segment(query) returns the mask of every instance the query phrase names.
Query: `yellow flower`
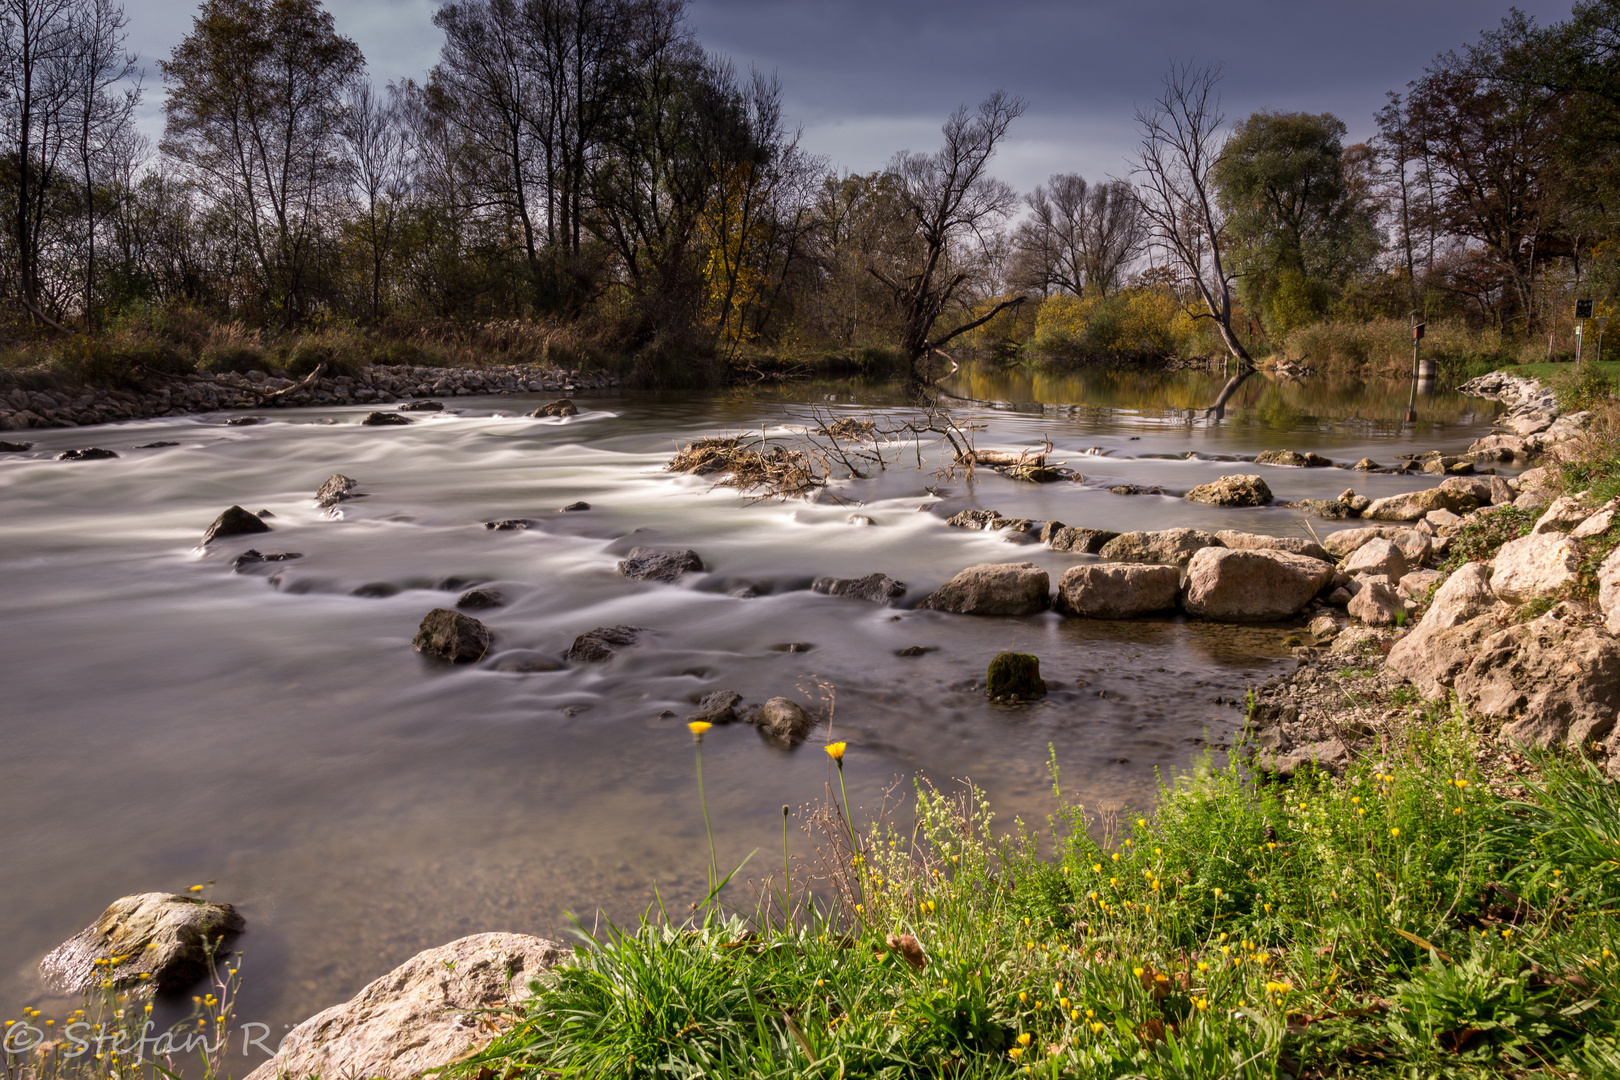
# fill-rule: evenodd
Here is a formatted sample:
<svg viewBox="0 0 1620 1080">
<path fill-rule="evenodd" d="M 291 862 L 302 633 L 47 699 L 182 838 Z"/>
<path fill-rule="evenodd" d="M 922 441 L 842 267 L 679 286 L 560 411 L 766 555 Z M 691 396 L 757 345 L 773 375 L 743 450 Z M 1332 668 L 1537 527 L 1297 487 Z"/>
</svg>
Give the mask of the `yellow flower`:
<svg viewBox="0 0 1620 1080">
<path fill-rule="evenodd" d="M 1018 996 L 1020 1003 L 1027 1003 L 1028 999 L 1027 992 L 1020 992 Z"/>
<path fill-rule="evenodd" d="M 1223 895 L 1223 891 L 1219 888 L 1214 888 L 1213 893 L 1214 897 L 1218 899 Z"/>
<path fill-rule="evenodd" d="M 1146 823 L 1145 818 L 1138 818 L 1137 823 L 1139 827 L 1145 827 Z"/>
<path fill-rule="evenodd" d="M 1010 1057 L 1015 1061 L 1019 1059 L 1025 1051 L 1022 1047 L 1013 1047 L 1008 1052 Z"/>
<path fill-rule="evenodd" d="M 1071 1000 L 1064 996 L 1059 1002 L 1060 1007 L 1064 1009 L 1071 1009 Z"/>
<path fill-rule="evenodd" d="M 1018 1044 L 1022 1047 L 1026 1047 L 1030 1044 L 1031 1036 L 1029 1033 L 1021 1033 L 1017 1038 Z"/>
<path fill-rule="evenodd" d="M 1105 1025 L 1100 1022 L 1093 1022 L 1090 1026 L 1093 1034 L 1098 1034 L 1102 1032 Z"/>
<path fill-rule="evenodd" d="M 1078 1021 L 1080 1018 L 1080 1014 L 1079 1010 L 1072 1010 L 1070 1015 L 1071 1021 Z"/>
<path fill-rule="evenodd" d="M 1398 827 L 1393 827 L 1389 830 L 1392 837 L 1397 837 L 1400 835 L 1400 831 Z"/>
<path fill-rule="evenodd" d="M 841 741 L 839 742 L 827 744 L 824 748 L 829 757 L 840 763 L 847 747 L 847 742 Z"/>
<path fill-rule="evenodd" d="M 926 907 L 929 912 L 932 913 L 936 910 L 936 906 L 935 901 L 929 899 L 926 903 Z"/>
<path fill-rule="evenodd" d="M 692 734 L 697 737 L 700 737 L 713 726 L 712 723 L 705 721 L 691 721 L 687 725 Z"/>
<path fill-rule="evenodd" d="M 1206 972 L 1208 969 L 1208 962 L 1199 961 L 1197 965 L 1197 969 L 1201 972 Z"/>
<path fill-rule="evenodd" d="M 194 885 L 190 887 L 188 891 L 193 892 L 199 892 L 203 890 L 205 886 L 203 885 Z"/>
</svg>

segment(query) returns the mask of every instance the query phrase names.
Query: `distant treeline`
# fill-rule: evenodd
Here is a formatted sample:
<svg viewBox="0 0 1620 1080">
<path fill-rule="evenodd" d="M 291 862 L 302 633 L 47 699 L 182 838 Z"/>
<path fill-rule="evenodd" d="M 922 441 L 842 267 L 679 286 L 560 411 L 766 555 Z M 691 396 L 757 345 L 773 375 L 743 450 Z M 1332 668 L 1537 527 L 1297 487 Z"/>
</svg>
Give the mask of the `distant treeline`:
<svg viewBox="0 0 1620 1080">
<path fill-rule="evenodd" d="M 522 338 L 631 360 L 646 379 L 706 379 L 788 357 L 890 355 L 915 365 L 957 347 L 1137 358 L 1224 349 L 1244 360 L 1323 322 L 1390 323 L 1416 312 L 1520 345 L 1555 331 L 1576 292 L 1608 303 L 1620 278 L 1620 0 L 1580 2 L 1566 21 L 1540 28 L 1517 12 L 1473 44 L 1439 57 L 1379 112 L 1373 141 L 1348 146 L 1337 116 L 1263 111 L 1228 125 L 1218 106 L 1218 69 L 1172 68 L 1160 99 L 1137 115 L 1143 143 L 1125 178 L 1094 182 L 1065 173 L 1023 195 L 991 176 L 990 162 L 1026 103 L 1000 92 L 948 118 L 937 151 L 897 154 L 886 170 L 846 175 L 804 152 L 782 116 L 778 83 L 705 53 L 686 20 L 685 0 L 469 0 L 442 5 L 433 18 L 445 37 L 438 63 L 421 78 L 378 88 L 319 0 L 206 0 L 188 36 L 161 62 L 166 131 L 155 148 L 135 128 L 137 58 L 126 52 L 128 19 L 116 0 L 0 0 L 0 283 L 13 347 L 49 347 L 185 322 L 193 362 L 254 363 L 264 337 L 336 335 L 394 342 L 460 340 L 514 320 L 547 328 Z"/>
</svg>

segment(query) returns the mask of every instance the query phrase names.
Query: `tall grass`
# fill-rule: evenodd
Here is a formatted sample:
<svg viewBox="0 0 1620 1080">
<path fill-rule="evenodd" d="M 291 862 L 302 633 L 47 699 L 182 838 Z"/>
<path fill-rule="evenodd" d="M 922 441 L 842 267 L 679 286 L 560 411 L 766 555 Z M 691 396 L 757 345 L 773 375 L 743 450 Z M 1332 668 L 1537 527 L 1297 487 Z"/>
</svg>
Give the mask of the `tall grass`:
<svg viewBox="0 0 1620 1080">
<path fill-rule="evenodd" d="M 919 788 L 909 824 L 887 815 L 854 835 L 842 831 L 838 805 L 824 809 L 792 919 L 766 905 L 747 918 L 711 907 L 687 924 L 661 916 L 587 939 L 574 960 L 543 979 L 524 1021 L 463 1068 L 512 1076 L 907 1077 L 1169 1077 L 1602 1075 L 1620 1025 L 1620 930 L 1610 883 L 1620 855 L 1620 795 L 1582 764 L 1545 760 L 1543 781 L 1512 801 L 1495 794 L 1479 765 L 1483 747 L 1457 715 L 1438 709 L 1414 718 L 1378 759 L 1352 765 L 1342 778 L 1312 774 L 1285 786 L 1260 786 L 1241 764 L 1206 765 L 1162 796 L 1158 810 L 1095 838 L 1095 822 L 1059 791 L 1044 838 L 1019 825 L 998 836 L 981 794 Z"/>
</svg>

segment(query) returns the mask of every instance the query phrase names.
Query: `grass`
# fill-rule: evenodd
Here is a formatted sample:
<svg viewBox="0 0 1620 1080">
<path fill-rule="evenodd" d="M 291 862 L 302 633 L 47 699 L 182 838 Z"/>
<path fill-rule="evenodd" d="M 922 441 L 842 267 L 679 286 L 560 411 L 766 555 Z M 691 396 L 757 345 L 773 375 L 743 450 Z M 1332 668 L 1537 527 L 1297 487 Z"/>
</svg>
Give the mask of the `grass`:
<svg viewBox="0 0 1620 1080">
<path fill-rule="evenodd" d="M 954 797 L 920 786 L 910 823 L 888 818 L 843 834 L 842 807 L 830 802 L 818 819 L 819 870 L 796 870 L 794 917 L 783 916 L 781 882 L 765 884 L 749 917 L 711 905 L 686 923 L 658 914 L 635 927 L 598 934 L 542 983 L 519 1024 L 457 1070 L 465 1075 L 632 1077 L 1304 1077 L 1604 1075 L 1620 1068 L 1620 931 L 1612 873 L 1620 866 L 1620 793 L 1581 761 L 1542 760 L 1541 779 L 1508 798 L 1481 768 L 1482 741 L 1449 706 L 1414 707 L 1379 759 L 1353 764 L 1342 778 L 1309 774 L 1284 787 L 1259 785 L 1240 762 L 1205 766 L 1161 795 L 1157 810 L 1094 838 L 1096 824 L 1058 790 L 1046 835 L 993 831 L 991 810 L 971 788 Z"/>
</svg>

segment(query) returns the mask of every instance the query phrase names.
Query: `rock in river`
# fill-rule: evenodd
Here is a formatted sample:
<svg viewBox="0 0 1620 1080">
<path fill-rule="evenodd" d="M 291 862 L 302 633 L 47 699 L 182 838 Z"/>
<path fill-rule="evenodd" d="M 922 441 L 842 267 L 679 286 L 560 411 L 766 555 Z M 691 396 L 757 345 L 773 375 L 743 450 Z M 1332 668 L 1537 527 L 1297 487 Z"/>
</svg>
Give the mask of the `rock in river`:
<svg viewBox="0 0 1620 1080">
<path fill-rule="evenodd" d="M 414 423 L 410 418 L 395 412 L 391 413 L 375 411 L 368 414 L 360 423 L 364 426 L 402 426 Z"/>
<path fill-rule="evenodd" d="M 1031 562 L 1006 564 L 978 564 L 964 569 L 922 602 L 921 608 L 957 613 L 991 616 L 1013 616 L 1033 614 L 1046 609 L 1049 598 L 1049 579 L 1046 571 Z"/>
<path fill-rule="evenodd" d="M 268 1045 L 280 1044 L 276 1055 L 249 1074 L 248 1080 L 313 1077 L 365 1077 L 369 1080 L 408 1080 L 459 1058 L 490 1039 L 492 1011 L 518 1008 L 532 995 L 528 986 L 567 954 L 555 942 L 520 934 L 483 932 L 419 954 L 364 988 L 347 1002 L 325 1010 L 295 1026 L 285 1037 L 268 1036 Z"/>
<path fill-rule="evenodd" d="M 699 701 L 697 711 L 685 718 L 685 722 L 707 722 L 713 724 L 728 724 L 736 719 L 735 708 L 742 700 L 742 694 L 731 690 L 721 690 L 709 694 Z"/>
<path fill-rule="evenodd" d="M 1249 533 L 1233 530 L 1222 530 L 1214 534 L 1220 543 L 1229 548 L 1245 550 L 1276 550 L 1330 562 L 1328 554 L 1317 542 L 1297 537 L 1282 537 Z"/>
<path fill-rule="evenodd" d="M 1376 499 L 1362 513 L 1362 517 L 1373 520 L 1392 521 L 1416 521 L 1433 510 L 1446 509 L 1459 514 L 1466 513 L 1476 508 L 1480 501 L 1473 492 L 1447 488 L 1443 486 Z"/>
<path fill-rule="evenodd" d="M 56 460 L 61 461 L 78 461 L 114 459 L 120 457 L 116 452 L 98 447 L 83 448 L 63 452 L 57 455 Z"/>
<path fill-rule="evenodd" d="M 1196 553 L 1188 565 L 1183 607 L 1190 615 L 1225 622 L 1261 622 L 1288 619 L 1303 609 L 1335 577 L 1333 565 L 1313 558 L 1277 551 L 1206 548 Z"/>
<path fill-rule="evenodd" d="M 702 561 L 695 551 L 688 549 L 667 549 L 647 547 L 634 547 L 629 553 L 626 559 L 619 562 L 617 568 L 619 573 L 636 580 L 651 580 L 673 584 L 685 571 L 703 571 Z"/>
<path fill-rule="evenodd" d="M 1058 522 L 1048 522 L 1041 532 L 1041 540 L 1053 550 L 1096 554 L 1109 542 L 1117 537 L 1119 533 L 1109 530 L 1068 526 Z"/>
<path fill-rule="evenodd" d="M 479 620 L 450 609 L 437 608 L 424 617 L 412 645 L 413 649 L 454 663 L 475 662 L 483 658 L 489 650 L 491 638 L 487 629 Z"/>
<path fill-rule="evenodd" d="M 1333 464 L 1331 460 L 1311 452 L 1301 453 L 1291 450 L 1267 450 L 1258 455 L 1256 459 L 1257 464 L 1297 467 L 1329 467 Z"/>
<path fill-rule="evenodd" d="M 270 527 L 260 518 L 237 505 L 233 505 L 225 511 L 210 525 L 201 542 L 204 547 L 217 539 L 231 536 L 271 532 Z"/>
<path fill-rule="evenodd" d="M 1266 505 L 1272 501 L 1273 496 L 1269 487 L 1260 476 L 1249 474 L 1238 474 L 1222 477 L 1215 481 L 1198 486 L 1187 492 L 1185 498 L 1191 501 L 1226 507 L 1253 507 Z"/>
<path fill-rule="evenodd" d="M 418 400 L 405 403 L 398 406 L 398 411 L 405 412 L 438 412 L 444 410 L 444 405 L 440 402 L 433 400 Z"/>
<path fill-rule="evenodd" d="M 1046 695 L 1048 687 L 1041 676 L 1039 659 L 1035 655 L 1013 652 L 1003 652 L 994 657 L 988 666 L 986 681 L 986 694 L 993 700 L 1032 701 Z"/>
<path fill-rule="evenodd" d="M 819 577 L 812 583 L 812 591 L 828 595 L 848 597 L 882 605 L 886 605 L 906 594 L 907 587 L 904 583 L 896 581 L 881 573 L 873 573 L 857 579 L 843 579 L 831 577 Z"/>
<path fill-rule="evenodd" d="M 233 564 L 233 571 L 239 573 L 250 568 L 268 563 L 275 563 L 299 559 L 303 557 L 302 553 L 294 552 L 284 552 L 262 553 L 256 549 L 250 548 L 237 557 Z"/>
<path fill-rule="evenodd" d="M 1185 567 L 1195 553 L 1204 548 L 1225 546 L 1214 533 L 1188 528 L 1176 528 L 1149 532 L 1127 532 L 1109 541 L 1097 552 L 1102 560 L 1118 562 L 1159 563 Z"/>
<path fill-rule="evenodd" d="M 608 660 L 620 649 L 633 645 L 644 628 L 622 625 L 611 627 L 599 627 L 578 636 L 566 654 L 568 660 L 578 662 L 598 662 Z"/>
<path fill-rule="evenodd" d="M 501 607 L 505 605 L 505 597 L 497 590 L 490 588 L 476 588 L 463 593 L 457 600 L 456 607 L 461 610 L 477 610 Z"/>
<path fill-rule="evenodd" d="M 145 893 L 123 897 L 109 906 L 96 921 L 45 957 L 39 965 L 46 982 L 59 991 L 71 994 L 87 993 L 110 977 L 118 989 L 133 990 L 142 996 L 155 992 L 178 993 L 209 974 L 209 951 L 243 930 L 244 921 L 232 906 L 187 896 L 159 893 Z"/>
<path fill-rule="evenodd" d="M 1065 572 L 1058 585 L 1055 608 L 1063 614 L 1100 619 L 1124 619 L 1175 608 L 1179 591 L 1181 572 L 1177 566 L 1133 563 L 1097 563 L 1072 567 Z"/>
<path fill-rule="evenodd" d="M 576 416 L 579 411 L 577 406 L 571 399 L 560 399 L 541 406 L 532 412 L 530 416 L 536 418 L 544 418 L 548 417 L 561 418 Z"/>
<path fill-rule="evenodd" d="M 325 480 L 315 494 L 315 501 L 318 506 L 327 508 L 356 497 L 355 492 L 359 482 L 342 474 L 333 474 Z"/>
<path fill-rule="evenodd" d="M 0 440 L 0 453 L 16 453 L 25 452 L 30 449 L 34 444 L 30 442 L 12 442 Z"/>
<path fill-rule="evenodd" d="M 774 697 L 769 699 L 749 717 L 749 721 L 768 737 L 777 743 L 792 746 L 802 742 L 814 725 L 815 719 L 797 703 L 784 697 Z"/>
</svg>

